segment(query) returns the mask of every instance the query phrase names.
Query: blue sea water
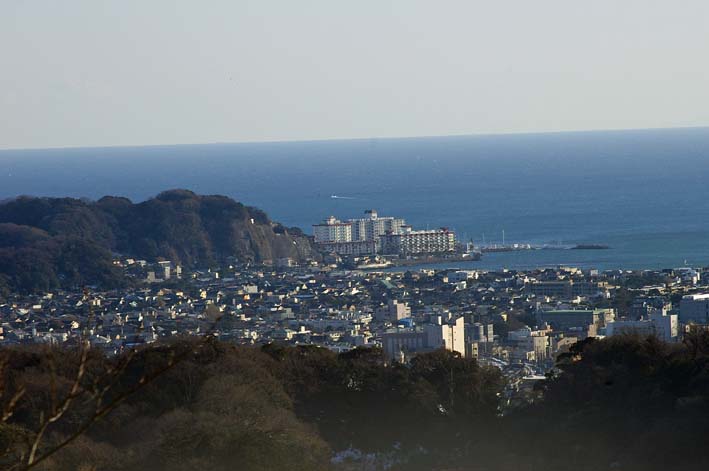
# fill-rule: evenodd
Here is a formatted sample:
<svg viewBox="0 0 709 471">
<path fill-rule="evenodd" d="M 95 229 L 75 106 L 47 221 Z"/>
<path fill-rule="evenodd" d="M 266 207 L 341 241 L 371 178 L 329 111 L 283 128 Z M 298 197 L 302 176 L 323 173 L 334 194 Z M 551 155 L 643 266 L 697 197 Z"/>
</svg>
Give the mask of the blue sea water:
<svg viewBox="0 0 709 471">
<path fill-rule="evenodd" d="M 552 243 L 594 243 L 611 245 L 611 250 L 572 251 L 562 250 L 488 254 L 481 261 L 468 264 L 485 268 L 567 265 L 601 268 L 659 268 L 683 265 L 707 266 L 709 257 L 709 128 L 684 129 L 328 141 L 0 151 L 0 199 L 24 194 L 97 198 L 107 194 L 127 196 L 137 202 L 170 188 L 187 188 L 199 193 L 228 195 L 246 204 L 262 208 L 275 220 L 310 231 L 310 225 L 330 215 L 346 218 L 360 215 L 365 209 L 376 208 L 380 214 L 401 216 L 418 228 L 446 226 L 455 229 L 460 238 L 499 243 L 504 228 L 507 242 Z"/>
</svg>

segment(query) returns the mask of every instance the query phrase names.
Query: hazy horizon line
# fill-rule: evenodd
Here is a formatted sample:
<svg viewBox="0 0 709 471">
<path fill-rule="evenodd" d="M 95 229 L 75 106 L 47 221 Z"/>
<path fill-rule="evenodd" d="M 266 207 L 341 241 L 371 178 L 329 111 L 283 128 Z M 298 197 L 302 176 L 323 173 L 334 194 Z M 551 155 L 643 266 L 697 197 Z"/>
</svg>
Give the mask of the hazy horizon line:
<svg viewBox="0 0 709 471">
<path fill-rule="evenodd" d="M 612 133 L 635 132 L 664 131 L 698 130 L 709 129 L 709 125 L 699 125 L 697 126 L 655 127 L 643 128 L 618 128 L 540 131 L 467 133 L 455 134 L 391 136 L 355 137 L 341 137 L 290 139 L 256 140 L 230 141 L 196 142 L 189 142 L 165 144 L 128 144 L 89 146 L 74 145 L 43 147 L 10 147 L 6 148 L 0 147 L 0 153 L 8 152 L 68 150 L 109 149 L 121 149 L 175 147 L 218 145 L 281 144 L 340 142 L 379 140 L 397 140 L 441 138 L 488 137 L 528 136 L 541 135 L 572 134 Z"/>
</svg>

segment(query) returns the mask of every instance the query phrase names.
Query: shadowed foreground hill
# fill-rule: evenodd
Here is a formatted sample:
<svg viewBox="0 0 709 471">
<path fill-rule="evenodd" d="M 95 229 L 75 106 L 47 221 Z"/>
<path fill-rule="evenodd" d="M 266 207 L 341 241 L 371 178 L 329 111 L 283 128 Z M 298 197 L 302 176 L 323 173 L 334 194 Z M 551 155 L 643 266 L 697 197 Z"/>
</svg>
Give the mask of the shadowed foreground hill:
<svg viewBox="0 0 709 471">
<path fill-rule="evenodd" d="M 69 198 L 44 198 L 22 197 L 0 204 L 0 287 L 24 291 L 45 290 L 61 286 L 76 286 L 84 284 L 116 285 L 121 283 L 121 274 L 111 265 L 112 253 L 118 253 L 151 261 L 166 259 L 191 267 L 212 265 L 233 256 L 238 261 L 259 262 L 289 257 L 300 261 L 317 256 L 310 242 L 299 229 L 288 229 L 271 221 L 263 211 L 243 205 L 225 196 L 201 196 L 186 190 L 170 190 L 147 201 L 135 204 L 128 199 L 108 196 L 94 202 Z"/>
</svg>

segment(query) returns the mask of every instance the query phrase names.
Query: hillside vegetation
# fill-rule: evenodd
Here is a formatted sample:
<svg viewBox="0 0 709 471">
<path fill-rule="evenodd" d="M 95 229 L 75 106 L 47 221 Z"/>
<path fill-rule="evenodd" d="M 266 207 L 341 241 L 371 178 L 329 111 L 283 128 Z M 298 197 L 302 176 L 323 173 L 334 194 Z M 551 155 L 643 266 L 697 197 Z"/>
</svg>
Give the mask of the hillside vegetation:
<svg viewBox="0 0 709 471">
<path fill-rule="evenodd" d="M 120 254 L 150 261 L 170 260 L 188 267 L 206 267 L 233 257 L 238 261 L 260 262 L 288 257 L 301 261 L 316 256 L 309 241 L 299 229 L 288 229 L 271 221 L 263 211 L 243 205 L 225 196 L 201 196 L 186 190 L 172 190 L 160 194 L 155 198 L 136 204 L 125 198 L 107 196 L 95 202 L 69 198 L 46 198 L 22 197 L 0 204 L 0 288 L 22 291 L 49 290 L 58 287 L 74 287 L 86 284 L 95 284 L 107 287 L 118 286 L 124 282 L 121 272 L 112 265 L 113 254 Z"/>
<path fill-rule="evenodd" d="M 584 341 L 559 360 L 559 372 L 538 384 L 536 402 L 499 417 L 498 404 L 505 382 L 498 370 L 443 350 L 417 356 L 410 365 L 386 365 L 379 349 L 359 349 L 339 354 L 315 346 L 283 347 L 273 344 L 260 347 L 239 347 L 208 339 L 190 338 L 107 359 L 92 350 L 75 401 L 61 419 L 48 427 L 37 457 L 76 432 L 94 412 L 96 393 L 104 383 L 114 384 L 102 404 L 118 398 L 145 378 L 155 377 L 68 445 L 35 467 L 49 471 L 102 469 L 209 470 L 334 469 L 561 471 L 703 469 L 709 458 L 709 334 L 699 332 L 680 344 L 665 344 L 654 338 L 628 336 Z M 0 448 L 5 450 L 0 466 L 21 462 L 42 418 L 71 390 L 79 362 L 77 350 L 28 347 L 0 349 L 3 393 L 1 406 L 15 413 L 0 428 Z M 16 391 L 24 388 L 25 393 L 14 407 L 8 407 Z M 174 366 L 156 377 L 150 375 L 167 365 Z"/>
</svg>

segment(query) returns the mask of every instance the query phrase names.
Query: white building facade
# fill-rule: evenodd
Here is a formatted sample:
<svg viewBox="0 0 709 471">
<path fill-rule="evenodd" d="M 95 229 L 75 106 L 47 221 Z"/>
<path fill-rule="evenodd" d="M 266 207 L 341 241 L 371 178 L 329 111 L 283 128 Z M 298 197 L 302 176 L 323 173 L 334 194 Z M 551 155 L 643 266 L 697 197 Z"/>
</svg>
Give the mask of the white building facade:
<svg viewBox="0 0 709 471">
<path fill-rule="evenodd" d="M 379 217 L 377 211 L 372 209 L 365 211 L 365 218 L 351 219 L 347 221 L 352 225 L 352 234 L 353 240 L 357 240 L 378 241 L 380 236 L 389 233 L 397 234 L 401 232 L 402 227 L 406 226 L 404 219 L 391 217 Z"/>
<path fill-rule="evenodd" d="M 331 243 L 350 242 L 353 240 L 352 235 L 352 224 L 349 222 L 343 222 L 337 219 L 333 216 L 331 216 L 319 224 L 313 225 L 313 232 L 315 243 Z"/>
<path fill-rule="evenodd" d="M 444 322 L 439 317 L 432 322 L 424 325 L 424 331 L 426 334 L 426 340 L 428 348 L 445 348 L 446 350 L 458 352 L 465 357 L 465 330 L 464 319 L 463 316 Z"/>
<path fill-rule="evenodd" d="M 426 230 L 416 231 L 412 230 L 410 226 L 405 226 L 400 234 L 386 234 L 381 237 L 382 253 L 390 255 L 405 255 L 451 253 L 455 252 L 456 248 L 456 242 L 455 233 L 445 228 L 434 230 Z"/>
</svg>

